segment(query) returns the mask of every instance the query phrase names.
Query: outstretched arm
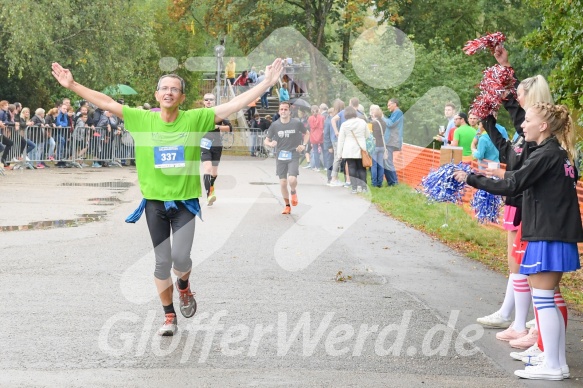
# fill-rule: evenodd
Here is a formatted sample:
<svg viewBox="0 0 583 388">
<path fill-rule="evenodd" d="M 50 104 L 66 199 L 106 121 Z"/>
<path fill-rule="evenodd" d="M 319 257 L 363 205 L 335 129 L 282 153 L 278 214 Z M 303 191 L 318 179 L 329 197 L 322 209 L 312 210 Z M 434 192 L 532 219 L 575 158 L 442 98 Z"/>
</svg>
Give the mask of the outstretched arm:
<svg viewBox="0 0 583 388">
<path fill-rule="evenodd" d="M 215 107 L 215 122 L 219 122 L 226 118 L 230 115 L 246 107 L 250 103 L 260 97 L 265 91 L 276 83 L 283 69 L 283 61 L 279 58 L 274 61 L 272 65 L 267 66 L 265 73 L 265 77 L 263 81 L 257 84 L 252 88 L 224 104 L 219 105 Z"/>
<path fill-rule="evenodd" d="M 522 136 L 522 130 L 521 125 L 524 120 L 525 113 L 524 109 L 520 106 L 518 102 L 515 98 L 513 93 L 509 93 L 504 100 L 503 103 L 504 106 L 511 116 L 515 128 L 518 133 Z M 500 45 L 494 49 L 494 56 L 498 63 L 503 66 L 507 67 L 511 67 L 508 57 L 508 51 L 502 46 Z M 514 87 L 517 89 L 520 83 L 517 78 Z"/>
<path fill-rule="evenodd" d="M 72 91 L 84 99 L 94 104 L 105 111 L 105 110 L 109 111 L 118 117 L 123 118 L 123 106 L 108 96 L 100 92 L 88 88 L 78 83 L 74 80 L 70 70 L 63 68 L 60 64 L 56 62 L 52 64 L 52 74 L 59 83 L 64 87 Z"/>
</svg>

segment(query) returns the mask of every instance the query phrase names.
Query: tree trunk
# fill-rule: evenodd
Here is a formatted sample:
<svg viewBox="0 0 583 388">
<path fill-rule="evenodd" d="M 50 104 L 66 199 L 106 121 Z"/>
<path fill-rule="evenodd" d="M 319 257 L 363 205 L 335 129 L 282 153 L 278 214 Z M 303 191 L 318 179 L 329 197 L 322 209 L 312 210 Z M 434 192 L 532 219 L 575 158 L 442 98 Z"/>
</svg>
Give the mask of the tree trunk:
<svg viewBox="0 0 583 388">
<path fill-rule="evenodd" d="M 345 11 L 345 16 L 343 32 L 342 39 L 342 57 L 341 61 L 340 66 L 342 70 L 346 70 L 348 66 L 349 54 L 350 46 L 351 30 L 352 14 Z"/>
</svg>

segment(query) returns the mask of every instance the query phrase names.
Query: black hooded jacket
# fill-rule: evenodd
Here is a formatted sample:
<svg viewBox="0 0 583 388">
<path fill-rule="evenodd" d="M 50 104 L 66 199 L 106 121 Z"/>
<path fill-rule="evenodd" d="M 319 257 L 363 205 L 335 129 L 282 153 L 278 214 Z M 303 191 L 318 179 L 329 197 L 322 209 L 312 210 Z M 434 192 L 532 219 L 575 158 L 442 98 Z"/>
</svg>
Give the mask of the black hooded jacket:
<svg viewBox="0 0 583 388">
<path fill-rule="evenodd" d="M 468 175 L 467 184 L 494 194 L 500 195 L 515 196 L 523 192 L 522 209 L 522 239 L 526 241 L 550 241 L 579 242 L 583 241 L 583 229 L 576 188 L 578 176 L 575 167 L 570 163 L 566 152 L 559 144 L 555 137 L 546 138 L 540 145 L 529 147 L 529 156 L 524 162 L 520 169 L 506 172 L 504 180 L 496 180 L 472 174 Z"/>
</svg>

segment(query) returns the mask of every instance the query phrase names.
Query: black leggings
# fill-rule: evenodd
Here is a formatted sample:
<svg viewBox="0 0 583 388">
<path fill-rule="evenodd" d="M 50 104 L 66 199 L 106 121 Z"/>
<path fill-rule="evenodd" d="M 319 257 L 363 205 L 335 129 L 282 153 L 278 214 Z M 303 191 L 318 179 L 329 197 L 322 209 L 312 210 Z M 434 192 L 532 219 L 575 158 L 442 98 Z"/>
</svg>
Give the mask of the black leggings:
<svg viewBox="0 0 583 388">
<path fill-rule="evenodd" d="M 361 186 L 364 189 L 367 185 L 367 177 L 366 168 L 362 164 L 362 159 L 344 159 L 348 162 L 349 173 L 351 181 L 352 189 L 356 190 L 357 186 Z"/>
<path fill-rule="evenodd" d="M 0 135 L 1 139 L 1 142 L 5 147 L 2 154 L 0 151 L 1 157 L 1 163 L 5 163 L 11 149 L 13 145 L 13 141 L 5 136 Z"/>
<path fill-rule="evenodd" d="M 145 212 L 148 227 L 154 248 L 156 261 L 154 276 L 160 280 L 164 280 L 170 278 L 171 268 L 184 273 L 190 271 L 192 264 L 190 253 L 192 248 L 195 229 L 195 215 L 190 212 L 181 202 L 176 202 L 178 209 L 173 209 L 166 211 L 163 201 L 147 200 Z M 170 238 L 172 230 L 172 244 Z"/>
</svg>

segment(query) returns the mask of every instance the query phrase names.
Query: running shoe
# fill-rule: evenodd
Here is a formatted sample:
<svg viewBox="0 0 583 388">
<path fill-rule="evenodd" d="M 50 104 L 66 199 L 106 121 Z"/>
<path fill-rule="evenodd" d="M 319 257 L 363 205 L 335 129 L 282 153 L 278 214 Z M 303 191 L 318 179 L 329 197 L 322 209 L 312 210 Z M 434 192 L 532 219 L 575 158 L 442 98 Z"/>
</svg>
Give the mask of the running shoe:
<svg viewBox="0 0 583 388">
<path fill-rule="evenodd" d="M 291 205 L 293 206 L 297 206 L 298 204 L 298 200 L 297 193 L 295 194 L 291 194 Z"/>
<path fill-rule="evenodd" d="M 284 209 L 281 214 L 290 214 L 291 212 L 291 208 L 288 204 L 288 206 L 285 206 Z"/>
<path fill-rule="evenodd" d="M 536 319 L 531 319 L 533 320 L 528 321 L 525 326 L 527 327 L 525 328 L 531 329 L 529 328 L 534 328 L 536 325 Z"/>
<path fill-rule="evenodd" d="M 477 318 L 477 322 L 486 327 L 493 328 L 509 328 L 512 322 L 510 319 L 505 319 L 501 314 L 499 310 L 494 313 L 483 317 Z"/>
<path fill-rule="evenodd" d="M 178 290 L 179 296 L 180 310 L 182 314 L 185 318 L 189 318 L 193 316 L 196 312 L 197 306 L 194 296 L 190 289 L 190 282 L 187 287 L 187 288 L 183 290 L 178 287 L 178 280 L 175 285 L 176 289 Z"/>
<path fill-rule="evenodd" d="M 173 336 L 177 331 L 177 319 L 176 314 L 172 313 L 170 313 L 165 315 L 165 321 L 158 331 L 158 335 L 163 336 Z"/>
<path fill-rule="evenodd" d="M 208 206 L 212 206 L 215 201 L 216 201 L 216 197 L 214 192 L 214 188 L 212 185 L 209 191 L 210 193 L 207 199 L 207 204 Z"/>
</svg>

